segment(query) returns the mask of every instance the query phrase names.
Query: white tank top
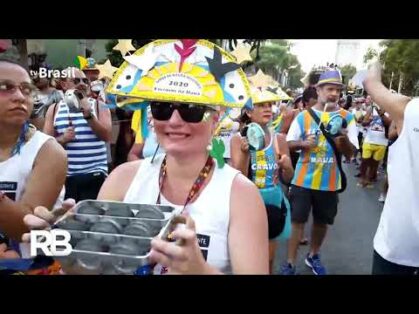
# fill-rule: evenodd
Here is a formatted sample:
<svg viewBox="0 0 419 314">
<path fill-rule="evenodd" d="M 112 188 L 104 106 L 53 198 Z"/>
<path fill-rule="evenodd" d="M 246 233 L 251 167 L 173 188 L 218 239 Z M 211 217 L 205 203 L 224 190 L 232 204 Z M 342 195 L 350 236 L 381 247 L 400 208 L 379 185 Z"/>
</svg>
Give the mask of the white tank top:
<svg viewBox="0 0 419 314">
<path fill-rule="evenodd" d="M 16 201 L 19 201 L 25 190 L 26 183 L 32 171 L 34 162 L 37 156 L 39 151 L 47 141 L 54 138 L 39 131 L 36 131 L 30 140 L 22 146 L 20 154 L 16 154 L 7 160 L 0 163 L 0 190 L 8 194 L 10 198 Z"/>
<path fill-rule="evenodd" d="M 20 151 L 20 154 L 16 154 L 7 160 L 0 163 L 0 190 L 6 193 L 8 197 L 15 201 L 19 201 L 24 193 L 26 184 L 32 172 L 34 162 L 42 146 L 49 140 L 55 140 L 54 138 L 39 131 L 36 131 L 32 137 L 27 143 L 23 145 Z M 54 207 L 61 207 L 64 197 L 65 191 L 64 186 L 61 192 Z M 21 255 L 26 258 L 29 253 L 28 245 L 20 245 Z"/>
<path fill-rule="evenodd" d="M 403 127 L 400 135 L 394 144 L 390 146 L 388 160 L 388 170 L 389 188 L 386 200 L 374 241 L 374 249 L 385 259 L 393 263 L 406 266 L 419 267 L 419 97 L 410 101 L 406 107 L 404 117 Z"/>
<path fill-rule="evenodd" d="M 230 199 L 232 184 L 235 177 L 239 172 L 226 164 L 221 170 L 216 164 L 211 180 L 195 201 L 187 206 L 185 210 L 195 222 L 197 236 L 199 241 L 199 245 L 206 261 L 212 266 L 224 273 L 231 273 L 231 269 L 228 245 L 228 236 L 230 213 Z M 124 198 L 124 202 L 131 203 L 156 204 L 159 192 L 159 173 L 164 154 L 156 155 L 156 157 L 152 165 L 150 157 L 143 160 L 139 169 Z M 183 208 L 183 205 L 175 205 L 168 202 L 161 194 L 161 204 L 173 206 L 178 209 Z M 156 267 L 156 272 L 162 273 L 160 267 Z"/>
</svg>

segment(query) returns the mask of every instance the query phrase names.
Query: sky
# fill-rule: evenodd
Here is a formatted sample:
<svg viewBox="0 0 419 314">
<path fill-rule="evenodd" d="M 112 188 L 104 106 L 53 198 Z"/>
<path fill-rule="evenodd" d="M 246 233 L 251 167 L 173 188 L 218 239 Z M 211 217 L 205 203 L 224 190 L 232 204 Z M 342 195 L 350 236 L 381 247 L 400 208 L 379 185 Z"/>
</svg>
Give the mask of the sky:
<svg viewBox="0 0 419 314">
<path fill-rule="evenodd" d="M 326 65 L 327 62 L 331 63 L 335 62 L 335 60 L 337 45 L 338 40 L 317 40 L 290 40 L 293 44 L 291 48 L 291 53 L 295 54 L 298 58 L 304 72 L 309 72 L 314 65 Z M 369 47 L 377 49 L 378 47 L 378 43 L 382 40 L 360 40 L 360 55 L 363 56 Z M 354 65 L 360 70 L 363 66 L 362 62 L 357 62 L 359 63 Z"/>
</svg>

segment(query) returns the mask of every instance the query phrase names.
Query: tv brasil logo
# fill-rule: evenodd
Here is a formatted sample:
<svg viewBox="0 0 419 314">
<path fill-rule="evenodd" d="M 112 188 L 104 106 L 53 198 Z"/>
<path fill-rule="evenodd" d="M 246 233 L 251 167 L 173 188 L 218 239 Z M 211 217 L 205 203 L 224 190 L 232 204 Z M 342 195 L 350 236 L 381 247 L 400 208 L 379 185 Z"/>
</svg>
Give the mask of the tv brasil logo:
<svg viewBox="0 0 419 314">
<path fill-rule="evenodd" d="M 37 70 L 30 70 L 31 77 L 42 78 L 46 78 L 50 79 L 53 78 L 58 79 L 75 78 L 75 68 L 73 67 L 62 70 L 55 70 L 49 69 L 45 67 L 41 67 Z M 86 58 L 82 56 L 76 56 L 74 60 L 74 65 L 81 70 L 88 68 L 95 68 L 95 60 L 92 58 Z"/>
</svg>

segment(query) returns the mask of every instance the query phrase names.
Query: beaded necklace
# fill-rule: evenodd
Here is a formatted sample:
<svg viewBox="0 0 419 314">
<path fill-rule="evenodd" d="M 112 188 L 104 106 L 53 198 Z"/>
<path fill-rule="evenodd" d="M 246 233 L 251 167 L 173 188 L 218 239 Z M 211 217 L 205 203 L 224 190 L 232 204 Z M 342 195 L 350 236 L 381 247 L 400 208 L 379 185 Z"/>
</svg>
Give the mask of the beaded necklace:
<svg viewBox="0 0 419 314">
<path fill-rule="evenodd" d="M 200 173 L 192 186 L 189 193 L 183 206 L 182 213 L 186 207 L 189 203 L 196 195 L 200 191 L 214 164 L 213 158 L 210 155 L 207 160 L 205 165 L 200 172 Z M 164 180 L 166 177 L 167 171 L 166 156 L 161 165 L 159 180 L 159 193 L 156 204 L 160 204 L 161 193 L 163 186 Z"/>
</svg>

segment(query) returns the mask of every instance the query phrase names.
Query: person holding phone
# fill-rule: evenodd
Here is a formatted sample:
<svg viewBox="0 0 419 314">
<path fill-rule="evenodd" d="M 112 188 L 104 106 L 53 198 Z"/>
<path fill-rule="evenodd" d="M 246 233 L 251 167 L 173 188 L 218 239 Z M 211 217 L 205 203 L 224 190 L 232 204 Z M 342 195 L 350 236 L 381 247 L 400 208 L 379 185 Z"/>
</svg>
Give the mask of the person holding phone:
<svg viewBox="0 0 419 314">
<path fill-rule="evenodd" d="M 270 273 L 273 274 L 273 264 L 278 243 L 275 239 L 285 239 L 289 237 L 291 228 L 290 211 L 289 203 L 284 193 L 280 184 L 281 180 L 287 183 L 291 182 L 294 172 L 285 135 L 274 133 L 269 126 L 273 116 L 272 109 L 272 103 L 277 100 L 277 95 L 265 90 L 254 89 L 252 95 L 254 106 L 254 110 L 245 110 L 242 115 L 242 119 L 246 122 L 240 134 L 234 135 L 231 141 L 231 158 L 232 166 L 237 169 L 254 182 L 259 189 L 265 204 L 267 211 L 270 243 L 269 244 L 269 251 Z M 249 145 L 248 136 L 251 127 L 249 123 L 259 126 L 259 130 L 262 130 L 259 139 L 261 143 L 256 147 Z"/>
</svg>

